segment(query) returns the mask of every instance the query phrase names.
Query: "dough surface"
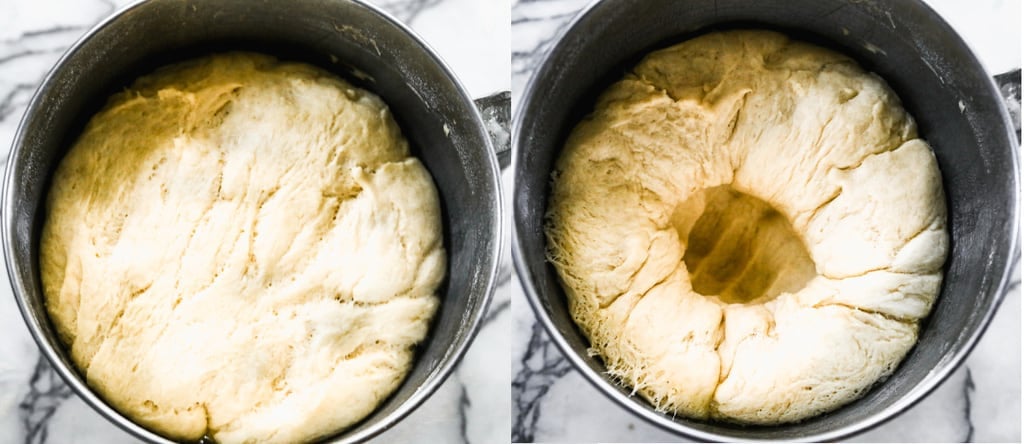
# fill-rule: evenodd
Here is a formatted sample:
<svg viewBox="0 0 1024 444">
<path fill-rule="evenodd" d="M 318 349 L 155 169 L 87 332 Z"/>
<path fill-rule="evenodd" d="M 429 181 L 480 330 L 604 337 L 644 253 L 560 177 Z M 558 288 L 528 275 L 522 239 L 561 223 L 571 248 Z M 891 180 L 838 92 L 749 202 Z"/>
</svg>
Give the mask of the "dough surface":
<svg viewBox="0 0 1024 444">
<path fill-rule="evenodd" d="M 115 96 L 93 117 L 56 171 L 48 197 L 40 257 L 46 305 L 56 329 L 88 384 L 115 408 L 141 424 L 176 440 L 197 440 L 207 433 L 220 443 L 299 442 L 331 434 L 365 417 L 398 386 L 411 366 L 414 345 L 423 339 L 439 302 L 435 294 L 445 272 L 439 201 L 429 172 L 409 153 L 408 144 L 382 100 L 314 67 L 244 52 L 205 57 L 160 69 Z"/>
<path fill-rule="evenodd" d="M 546 230 L 549 257 L 563 282 L 571 314 L 613 376 L 651 402 L 658 410 L 695 418 L 755 424 L 776 424 L 802 420 L 849 403 L 892 372 L 917 340 L 918 321 L 927 315 L 939 290 L 949 242 L 941 177 L 931 148 L 917 136 L 916 126 L 887 85 L 843 55 L 766 31 L 714 32 L 647 55 L 629 74 L 605 91 L 590 114 L 571 133 L 555 167 Z"/>
</svg>

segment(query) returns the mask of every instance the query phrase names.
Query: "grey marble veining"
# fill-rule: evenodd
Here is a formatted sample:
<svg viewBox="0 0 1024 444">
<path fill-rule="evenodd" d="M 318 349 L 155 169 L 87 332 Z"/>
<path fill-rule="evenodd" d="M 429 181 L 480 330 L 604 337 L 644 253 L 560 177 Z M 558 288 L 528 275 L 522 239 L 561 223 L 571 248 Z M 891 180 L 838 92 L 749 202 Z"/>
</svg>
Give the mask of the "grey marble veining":
<svg viewBox="0 0 1024 444">
<path fill-rule="evenodd" d="M 539 64 L 540 60 L 577 12 L 590 2 L 586 0 L 516 0 L 512 8 L 512 24 L 514 32 L 512 39 L 512 74 L 513 115 L 518 98 L 534 68 Z"/>
<path fill-rule="evenodd" d="M 48 432 L 47 423 L 61 403 L 73 395 L 71 390 L 56 374 L 45 359 L 38 359 L 29 382 L 29 392 L 19 404 L 20 415 L 23 421 L 26 438 L 25 442 L 29 444 L 41 444 L 47 441 Z"/>
<path fill-rule="evenodd" d="M 540 404 L 551 388 L 552 384 L 558 379 L 573 371 L 572 367 L 552 342 L 540 324 L 535 322 L 531 325 L 529 340 L 525 353 L 523 353 L 519 362 L 519 368 L 512 382 L 512 394 L 514 415 L 511 436 L 513 442 L 533 442 L 541 412 Z"/>
<path fill-rule="evenodd" d="M 379 6 L 387 11 L 402 22 L 407 23 L 412 23 L 424 10 L 437 5 L 443 0 L 385 0 L 375 3 Z"/>
</svg>

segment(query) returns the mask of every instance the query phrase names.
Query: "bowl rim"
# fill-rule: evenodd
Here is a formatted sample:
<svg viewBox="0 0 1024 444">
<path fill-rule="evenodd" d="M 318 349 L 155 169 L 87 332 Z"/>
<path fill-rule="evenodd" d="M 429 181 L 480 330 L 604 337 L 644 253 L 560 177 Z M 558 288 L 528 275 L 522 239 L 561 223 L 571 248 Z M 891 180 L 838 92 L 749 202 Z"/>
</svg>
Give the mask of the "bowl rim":
<svg viewBox="0 0 1024 444">
<path fill-rule="evenodd" d="M 424 382 L 391 413 L 360 431 L 348 436 L 340 436 L 362 424 L 365 418 L 335 433 L 319 438 L 317 442 L 364 442 L 393 427 L 425 402 L 448 378 L 465 355 L 480 330 L 498 284 L 498 275 L 501 264 L 501 253 L 505 247 L 503 192 L 500 180 L 501 174 L 491 137 L 487 133 L 479 108 L 460 79 L 437 51 L 409 26 L 379 7 L 365 0 L 343 0 L 371 12 L 408 37 L 411 45 L 418 46 L 422 53 L 443 72 L 455 88 L 460 100 L 466 104 L 478 133 L 483 141 L 489 178 L 483 178 L 493 190 L 494 210 L 492 223 L 487 228 L 493 235 L 494 249 L 486 255 L 485 285 L 476 308 L 467 318 L 470 322 L 460 330 L 465 332 L 460 341 L 450 343 L 438 366 L 428 373 Z M 6 164 L 0 195 L 0 228 L 5 266 L 18 308 L 35 343 L 53 370 L 74 393 L 107 420 L 137 439 L 157 443 L 174 443 L 167 438 L 141 425 L 112 407 L 79 378 L 76 370 L 62 364 L 60 356 L 63 345 L 50 342 L 43 333 L 46 327 L 43 320 L 33 316 L 25 300 L 37 291 L 19 278 L 16 271 L 24 266 L 16 262 L 12 249 L 13 215 L 16 210 L 12 193 L 19 166 L 18 153 L 25 149 L 26 125 L 33 115 L 39 113 L 42 100 L 54 86 L 54 78 L 69 62 L 87 42 L 103 29 L 148 3 L 163 0 L 136 0 L 115 10 L 84 32 L 60 57 L 43 78 L 27 105 L 16 130 Z"/>
<path fill-rule="evenodd" d="M 793 441 L 834 442 L 868 431 L 893 419 L 917 404 L 944 382 L 964 361 L 977 344 L 1007 294 L 1006 288 L 1012 276 L 1015 255 L 1019 256 L 1020 186 L 1020 154 L 1018 149 L 1011 149 L 1013 191 L 1008 256 L 1002 270 L 992 303 L 988 306 L 977 327 L 970 335 L 962 348 L 956 351 L 937 368 L 930 372 L 902 398 L 882 410 L 873 413 L 865 420 L 825 432 L 784 438 Z M 768 439 L 742 437 L 700 430 L 672 420 L 668 415 L 657 413 L 633 396 L 627 396 L 618 389 L 615 384 L 591 368 L 560 333 L 552 318 L 544 309 L 544 297 L 534 284 L 535 277 L 528 266 L 528 259 L 523 252 L 524 241 L 517 219 L 514 214 L 512 237 L 512 259 L 524 294 L 536 318 L 563 356 L 593 387 L 622 408 L 662 429 L 684 437 L 706 441 L 726 442 L 741 439 L 751 441 L 772 441 Z M 513 151 L 512 168 L 514 177 L 518 175 L 520 162 L 524 152 L 522 126 L 527 117 L 526 108 L 536 100 L 536 92 L 541 75 L 559 67 L 552 56 L 561 49 L 569 35 L 573 34 L 581 24 L 594 14 L 597 7 L 609 0 L 591 0 L 558 32 L 532 72 L 523 89 L 513 121 L 512 142 Z M 947 22 L 942 16 L 921 0 L 911 1 L 929 14 L 945 33 L 955 36 L 969 52 L 973 63 L 986 73 L 987 82 L 984 86 L 992 97 L 1001 97 L 994 79 L 977 57 L 976 53 Z M 1007 139 L 1014 148 L 1018 145 L 1009 114 L 1004 103 L 997 107 Z M 518 196 L 514 188 L 513 196 Z"/>
</svg>

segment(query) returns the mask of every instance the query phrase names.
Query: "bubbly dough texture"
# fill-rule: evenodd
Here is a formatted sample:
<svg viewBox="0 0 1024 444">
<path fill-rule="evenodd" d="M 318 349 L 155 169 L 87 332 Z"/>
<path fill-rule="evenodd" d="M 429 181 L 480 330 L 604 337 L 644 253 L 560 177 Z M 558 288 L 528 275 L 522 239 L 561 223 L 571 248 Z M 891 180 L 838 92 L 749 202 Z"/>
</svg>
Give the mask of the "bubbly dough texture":
<svg viewBox="0 0 1024 444">
<path fill-rule="evenodd" d="M 221 443 L 300 442 L 335 432 L 365 417 L 398 386 L 411 366 L 414 345 L 423 339 L 438 303 L 435 292 L 446 270 L 438 196 L 427 170 L 409 153 L 408 144 L 381 99 L 314 67 L 247 53 L 230 53 L 198 59 L 158 70 L 115 96 L 90 122 L 56 171 L 49 194 L 41 244 L 42 282 L 51 319 L 89 385 L 114 407 L 141 424 L 177 440 L 197 440 L 207 433 Z"/>
<path fill-rule="evenodd" d="M 555 167 L 547 230 L 549 257 L 562 279 L 572 315 L 612 374 L 662 410 L 687 416 L 756 424 L 775 424 L 801 420 L 836 408 L 857 398 L 876 382 L 889 375 L 917 340 L 918 320 L 927 315 L 939 289 L 948 243 L 942 180 L 931 148 L 917 136 L 915 124 L 886 84 L 843 55 L 765 31 L 734 31 L 708 34 L 650 54 L 599 98 L 594 111 L 573 130 Z"/>
</svg>

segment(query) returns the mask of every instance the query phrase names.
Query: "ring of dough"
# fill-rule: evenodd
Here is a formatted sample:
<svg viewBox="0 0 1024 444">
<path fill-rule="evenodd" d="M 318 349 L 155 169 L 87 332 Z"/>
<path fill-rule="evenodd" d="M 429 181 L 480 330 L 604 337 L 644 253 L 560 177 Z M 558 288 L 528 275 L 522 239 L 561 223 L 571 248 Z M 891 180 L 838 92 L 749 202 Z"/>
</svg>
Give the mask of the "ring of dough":
<svg viewBox="0 0 1024 444">
<path fill-rule="evenodd" d="M 709 34 L 651 53 L 600 97 L 593 112 L 573 130 L 556 165 L 546 227 L 549 257 L 562 281 L 573 318 L 613 376 L 639 393 L 660 411 L 743 423 L 776 424 L 801 420 L 845 405 L 891 373 L 916 341 L 919 320 L 926 316 L 939 290 L 948 241 L 941 177 L 931 148 L 917 136 L 915 124 L 886 84 L 843 55 L 765 31 L 733 31 Z"/>
</svg>

